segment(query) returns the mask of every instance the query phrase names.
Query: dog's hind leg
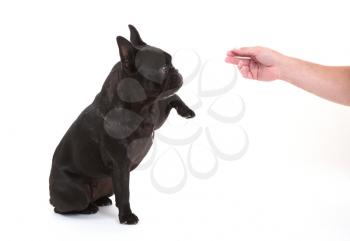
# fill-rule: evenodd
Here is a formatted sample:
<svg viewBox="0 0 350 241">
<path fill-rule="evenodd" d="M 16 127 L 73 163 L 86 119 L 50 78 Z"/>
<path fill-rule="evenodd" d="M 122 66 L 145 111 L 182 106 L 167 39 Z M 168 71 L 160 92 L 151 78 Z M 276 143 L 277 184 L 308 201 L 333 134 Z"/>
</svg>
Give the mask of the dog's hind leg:
<svg viewBox="0 0 350 241">
<path fill-rule="evenodd" d="M 112 200 L 108 198 L 113 195 L 112 177 L 107 177 L 99 179 L 98 179 L 92 182 L 91 186 L 92 188 L 93 203 L 98 206 L 107 206 L 112 204 Z"/>
<path fill-rule="evenodd" d="M 98 212 L 98 207 L 93 203 L 91 203 L 91 191 L 89 185 L 80 183 L 75 180 L 66 179 L 62 180 L 57 180 L 57 179 L 50 183 L 50 200 L 51 204 L 55 207 L 54 210 L 56 213 L 63 214 L 92 214 Z"/>
</svg>

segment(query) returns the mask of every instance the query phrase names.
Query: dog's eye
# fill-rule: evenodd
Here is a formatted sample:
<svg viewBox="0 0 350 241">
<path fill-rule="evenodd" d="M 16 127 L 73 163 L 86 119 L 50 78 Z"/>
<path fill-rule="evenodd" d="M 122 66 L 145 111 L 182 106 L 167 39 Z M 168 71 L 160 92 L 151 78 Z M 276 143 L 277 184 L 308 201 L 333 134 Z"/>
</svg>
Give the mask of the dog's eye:
<svg viewBox="0 0 350 241">
<path fill-rule="evenodd" d="M 168 73 L 170 68 L 170 67 L 166 65 L 166 66 L 161 67 L 161 71 L 164 73 Z"/>
</svg>

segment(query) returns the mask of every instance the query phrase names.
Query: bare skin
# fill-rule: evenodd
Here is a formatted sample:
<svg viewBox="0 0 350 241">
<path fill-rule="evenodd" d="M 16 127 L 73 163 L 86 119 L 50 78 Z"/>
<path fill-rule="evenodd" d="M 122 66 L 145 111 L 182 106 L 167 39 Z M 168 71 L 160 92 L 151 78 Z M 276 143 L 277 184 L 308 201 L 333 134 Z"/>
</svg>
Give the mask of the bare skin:
<svg viewBox="0 0 350 241">
<path fill-rule="evenodd" d="M 227 52 L 226 62 L 236 65 L 244 78 L 265 81 L 270 81 L 278 79 L 286 81 L 296 86 L 323 98 L 344 105 L 350 106 L 350 66 L 325 66 L 286 56 L 280 53 L 270 49 L 261 47 L 246 47 L 238 49 L 234 49 Z M 244 59 L 240 58 L 242 57 L 247 57 Z"/>
</svg>

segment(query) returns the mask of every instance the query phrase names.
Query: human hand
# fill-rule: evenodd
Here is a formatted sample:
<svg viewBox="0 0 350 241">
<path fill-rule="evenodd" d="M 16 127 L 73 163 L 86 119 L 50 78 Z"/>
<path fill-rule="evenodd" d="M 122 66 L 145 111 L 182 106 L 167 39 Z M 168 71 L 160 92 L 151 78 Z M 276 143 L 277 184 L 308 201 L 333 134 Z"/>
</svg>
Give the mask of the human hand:
<svg viewBox="0 0 350 241">
<path fill-rule="evenodd" d="M 281 78 L 281 72 L 283 61 L 285 60 L 285 56 L 273 50 L 267 48 L 259 47 L 246 47 L 238 49 L 234 49 L 227 52 L 227 56 L 225 60 L 227 63 L 231 63 L 237 66 L 239 70 L 244 78 L 266 81 L 276 80 Z M 249 57 L 246 59 L 240 59 L 240 57 Z"/>
</svg>

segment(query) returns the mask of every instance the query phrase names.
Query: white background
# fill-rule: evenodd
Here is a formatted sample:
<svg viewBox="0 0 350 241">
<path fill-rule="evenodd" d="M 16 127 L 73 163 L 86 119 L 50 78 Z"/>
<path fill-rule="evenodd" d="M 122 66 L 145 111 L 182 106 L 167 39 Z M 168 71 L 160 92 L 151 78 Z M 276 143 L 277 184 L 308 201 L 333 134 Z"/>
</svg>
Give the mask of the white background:
<svg viewBox="0 0 350 241">
<path fill-rule="evenodd" d="M 68 240 L 73 239 L 96 240 L 306 240 L 350 240 L 350 108 L 328 102 L 280 81 L 265 83 L 239 78 L 233 92 L 243 97 L 247 111 L 239 124 L 248 132 L 250 142 L 249 149 L 243 158 L 231 162 L 220 160 L 216 174 L 208 180 L 200 180 L 190 175 L 182 191 L 170 195 L 159 192 L 151 185 L 149 169 L 133 172 L 131 179 L 131 206 L 141 221 L 135 226 L 119 225 L 116 207 L 102 208 L 98 214 L 89 216 L 63 217 L 55 214 L 48 202 L 48 179 L 53 151 L 68 127 L 99 91 L 109 71 L 119 59 L 115 36 L 129 36 L 127 24 L 132 23 L 138 28 L 144 40 L 173 54 L 183 48 L 195 50 L 203 60 L 214 58 L 224 59 L 226 51 L 233 47 L 260 45 L 270 47 L 289 55 L 328 65 L 350 65 L 349 1 L 307 1 L 248 0 L 240 1 L 138 1 L 0 1 L 0 77 L 1 143 L 0 160 L 1 240 Z M 190 106 L 197 91 L 196 78 L 191 84 L 185 85 L 180 95 Z M 204 104 L 197 111 L 196 119 L 186 121 L 205 127 L 207 118 Z M 233 136 L 224 125 L 217 125 L 216 130 L 228 133 L 218 141 L 224 145 Z M 175 147 L 181 156 L 187 156 L 187 147 Z M 226 76 L 218 72 L 218 79 L 205 79 L 215 83 Z M 170 147 L 164 144 L 157 152 L 157 156 Z M 169 158 L 159 158 L 160 163 L 173 163 Z M 169 131 L 173 127 L 167 123 L 162 131 Z M 175 134 L 188 134 L 179 127 Z M 172 112 L 170 122 L 179 118 Z M 203 98 L 203 102 L 212 102 L 210 98 Z M 230 104 L 222 108 L 230 112 Z"/>
</svg>

